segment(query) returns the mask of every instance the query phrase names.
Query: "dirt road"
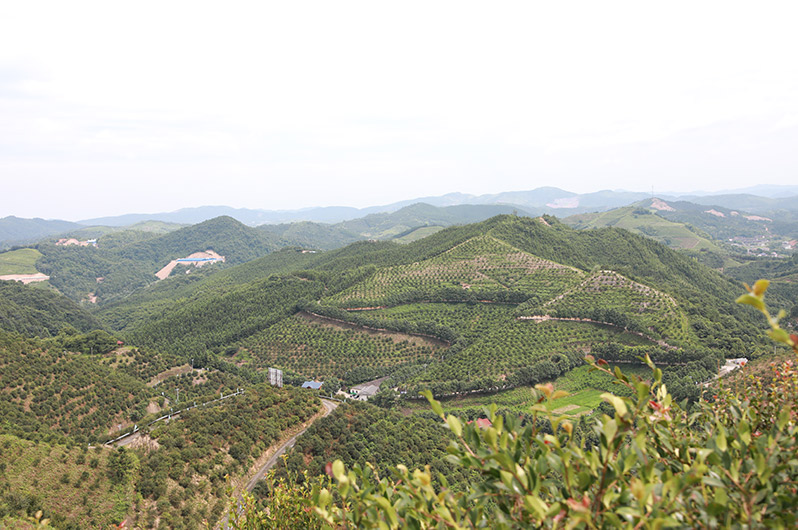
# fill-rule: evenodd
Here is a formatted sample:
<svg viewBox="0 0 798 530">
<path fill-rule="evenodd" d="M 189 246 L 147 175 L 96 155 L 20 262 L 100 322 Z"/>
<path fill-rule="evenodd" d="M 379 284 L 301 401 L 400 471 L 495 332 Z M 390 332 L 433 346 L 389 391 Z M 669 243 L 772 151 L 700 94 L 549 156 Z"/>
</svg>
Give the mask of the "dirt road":
<svg viewBox="0 0 798 530">
<path fill-rule="evenodd" d="M 259 470 L 247 484 L 245 489 L 248 491 L 252 491 L 259 480 L 261 480 L 267 471 L 275 465 L 280 457 L 284 454 L 286 450 L 293 447 L 298 437 L 305 432 L 306 428 L 285 442 L 275 452 L 272 456 Z M 326 410 L 321 417 L 325 417 L 332 413 L 339 404 L 339 403 L 322 399 L 322 403 Z"/>
<path fill-rule="evenodd" d="M 294 446 L 298 437 L 302 435 L 312 423 L 310 423 L 303 429 L 281 444 L 272 455 L 247 483 L 245 487 L 246 491 L 251 492 L 254 488 L 259 480 L 276 464 L 278 460 L 286 451 Z M 321 418 L 328 416 L 337 408 L 340 403 L 324 399 L 320 399 L 325 409 L 324 413 L 316 418 L 314 422 Z M 226 509 L 219 523 L 217 523 L 216 528 L 230 529 L 229 520 L 229 513 Z M 237 514 L 243 512 L 242 502 L 242 498 L 238 495 L 237 504 Z"/>
</svg>

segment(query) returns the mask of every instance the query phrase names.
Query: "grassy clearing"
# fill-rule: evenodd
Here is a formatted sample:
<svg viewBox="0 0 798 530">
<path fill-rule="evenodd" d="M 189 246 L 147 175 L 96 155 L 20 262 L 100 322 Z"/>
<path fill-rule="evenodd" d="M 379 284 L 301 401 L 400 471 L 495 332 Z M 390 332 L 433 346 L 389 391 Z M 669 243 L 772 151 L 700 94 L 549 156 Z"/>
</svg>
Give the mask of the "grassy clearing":
<svg viewBox="0 0 798 530">
<path fill-rule="evenodd" d="M 602 401 L 601 394 L 605 392 L 624 394 L 627 388 L 614 383 L 615 379 L 601 372 L 591 371 L 589 366 L 581 366 L 558 378 L 553 382 L 555 389 L 570 392 L 567 396 L 546 403 L 546 408 L 556 414 L 574 417 L 592 412 Z M 450 398 L 444 398 L 440 400 L 445 411 L 450 412 L 462 411 L 466 409 L 476 409 L 495 403 L 499 408 L 519 413 L 529 413 L 532 406 L 536 403 L 531 386 L 522 386 L 513 389 L 492 394 L 475 394 Z M 628 365 L 618 365 L 627 376 L 634 375 L 644 378 L 650 375 L 650 369 L 642 365 Z M 414 400 L 403 403 L 404 411 L 410 413 L 431 410 L 426 400 Z"/>
<path fill-rule="evenodd" d="M 603 401 L 601 396 L 606 390 L 587 389 L 547 402 L 545 406 L 557 415 L 574 416 L 589 413 L 599 405 Z"/>
<path fill-rule="evenodd" d="M 17 274 L 33 274 L 38 272 L 35 267 L 35 263 L 42 255 L 38 250 L 30 248 L 24 248 L 11 251 L 0 253 L 0 275 Z"/>
<path fill-rule="evenodd" d="M 443 229 L 443 226 L 430 226 L 428 227 L 422 227 L 417 229 L 412 232 L 401 237 L 395 238 L 394 241 L 404 244 L 410 243 L 418 240 L 433 234 Z"/>
</svg>

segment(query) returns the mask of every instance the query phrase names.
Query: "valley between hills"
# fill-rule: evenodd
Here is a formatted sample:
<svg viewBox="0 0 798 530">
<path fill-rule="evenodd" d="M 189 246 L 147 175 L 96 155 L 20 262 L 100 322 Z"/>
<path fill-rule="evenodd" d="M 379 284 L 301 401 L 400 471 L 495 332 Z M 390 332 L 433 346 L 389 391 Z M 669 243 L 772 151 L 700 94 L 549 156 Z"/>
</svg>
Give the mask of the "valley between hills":
<svg viewBox="0 0 798 530">
<path fill-rule="evenodd" d="M 762 330 L 767 324 L 753 309 L 735 303 L 747 283 L 769 277 L 768 303 L 785 310 L 781 324 L 790 332 L 797 316 L 795 255 L 753 256 L 741 241 L 759 237 L 756 224 L 719 207 L 714 214 L 682 204 L 645 201 L 632 206 L 562 220 L 550 215 L 527 216 L 489 209 L 440 212 L 425 206 L 362 221 L 249 227 L 228 216 L 188 225 L 153 222 L 124 228 L 74 228 L 0 253 L 0 273 L 47 275 L 41 283 L 0 282 L 0 522 L 9 527 L 34 527 L 37 515 L 56 528 L 108 527 L 193 528 L 235 525 L 242 516 L 265 521 L 279 513 L 297 527 L 323 525 L 322 481 L 343 476 L 329 464 L 338 460 L 348 469 L 369 462 L 379 477 L 390 477 L 399 463 L 411 470 L 428 466 L 435 485 L 460 493 L 492 472 L 461 466 L 446 451 L 465 423 L 472 438 L 502 425 L 538 425 L 545 412 L 549 426 L 570 425 L 585 447 L 605 443 L 591 426 L 602 417 L 622 422 L 623 411 L 614 399 L 635 399 L 637 391 L 623 377 L 665 385 L 669 402 L 693 412 L 718 393 L 715 379 L 723 365 L 757 369 L 790 355 L 790 342 L 774 343 Z M 260 482 L 252 479 L 273 453 L 301 430 L 295 443 Z M 775 248 L 795 234 L 791 224 L 773 224 L 767 244 Z M 611 370 L 598 369 L 585 359 L 601 359 Z M 95 243 L 65 245 L 62 236 Z M 280 369 L 280 386 L 270 376 L 270 369 Z M 442 428 L 441 415 L 458 418 Z M 530 511 L 548 511 L 531 501 Z"/>
</svg>

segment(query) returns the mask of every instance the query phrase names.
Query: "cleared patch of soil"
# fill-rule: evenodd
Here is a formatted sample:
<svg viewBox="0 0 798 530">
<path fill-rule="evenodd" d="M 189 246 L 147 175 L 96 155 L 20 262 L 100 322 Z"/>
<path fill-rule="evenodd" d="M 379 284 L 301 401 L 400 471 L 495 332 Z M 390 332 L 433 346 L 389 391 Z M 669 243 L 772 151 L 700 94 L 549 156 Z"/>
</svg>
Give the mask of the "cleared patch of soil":
<svg viewBox="0 0 798 530">
<path fill-rule="evenodd" d="M 570 411 L 575 410 L 580 408 L 580 406 L 575 404 L 571 404 L 571 405 L 564 406 L 559 408 L 552 411 L 555 414 L 562 414 Z"/>
<path fill-rule="evenodd" d="M 298 316 L 307 320 L 318 324 L 325 327 L 342 330 L 353 330 L 362 332 L 374 336 L 389 337 L 396 343 L 407 341 L 416 345 L 426 346 L 441 347 L 448 346 L 448 344 L 442 341 L 436 339 L 386 330 L 381 330 L 363 327 L 353 324 L 331 319 L 317 315 L 304 312 L 299 312 Z"/>
<path fill-rule="evenodd" d="M 192 371 L 190 364 L 185 364 L 180 366 L 174 367 L 166 371 L 160 373 L 153 377 L 145 386 L 153 387 L 170 377 L 183 374 L 188 373 Z"/>
<path fill-rule="evenodd" d="M 672 207 L 665 202 L 657 198 L 652 199 L 651 208 L 662 211 L 675 211 L 675 208 Z"/>
<path fill-rule="evenodd" d="M 129 448 L 134 449 L 141 449 L 147 452 L 157 450 L 160 446 L 158 442 L 154 439 L 146 435 L 141 435 L 128 445 Z"/>
<path fill-rule="evenodd" d="M 16 274 L 4 275 L 0 276 L 0 280 L 11 281 L 19 281 L 25 284 L 44 281 L 49 280 L 50 276 L 40 273 L 34 274 Z"/>
</svg>

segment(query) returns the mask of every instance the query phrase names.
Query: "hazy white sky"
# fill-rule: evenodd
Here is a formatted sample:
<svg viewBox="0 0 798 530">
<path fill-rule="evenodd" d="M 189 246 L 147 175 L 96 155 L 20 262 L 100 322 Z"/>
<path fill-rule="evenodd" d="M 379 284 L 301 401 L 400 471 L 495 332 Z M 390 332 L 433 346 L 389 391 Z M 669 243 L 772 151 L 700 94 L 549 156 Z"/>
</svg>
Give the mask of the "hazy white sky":
<svg viewBox="0 0 798 530">
<path fill-rule="evenodd" d="M 556 186 L 580 193 L 602 189 L 659 190 L 725 189 L 762 183 L 798 184 L 798 39 L 796 2 L 508 2 L 376 1 L 303 2 L 3 2 L 0 6 L 0 215 L 75 219 L 131 212 L 154 212 L 207 204 L 276 209 L 323 205 L 365 206 L 455 191 L 475 194 Z"/>
</svg>

